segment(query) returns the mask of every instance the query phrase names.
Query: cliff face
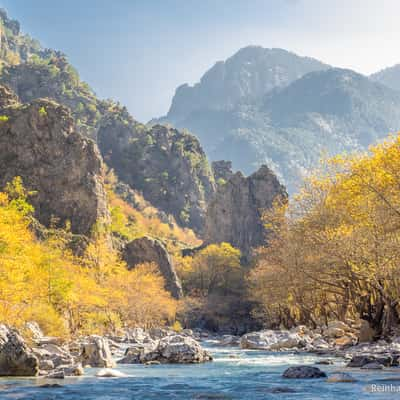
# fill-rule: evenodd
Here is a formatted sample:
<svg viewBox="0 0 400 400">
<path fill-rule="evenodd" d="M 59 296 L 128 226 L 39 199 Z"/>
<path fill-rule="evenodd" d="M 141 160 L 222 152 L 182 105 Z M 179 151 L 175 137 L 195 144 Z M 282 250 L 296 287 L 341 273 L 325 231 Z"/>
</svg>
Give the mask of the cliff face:
<svg viewBox="0 0 400 400">
<path fill-rule="evenodd" d="M 154 126 L 150 129 L 136 122 L 128 115 L 112 115 L 98 131 L 98 141 L 100 149 L 107 164 L 113 168 L 120 179 L 143 193 L 144 198 L 160 209 L 167 213 L 172 214 L 181 226 L 190 227 L 200 232 L 203 226 L 207 202 L 215 191 L 215 186 L 213 176 L 205 155 L 197 139 L 190 134 L 159 125 Z"/>
<path fill-rule="evenodd" d="M 251 249 L 261 245 L 265 242 L 265 230 L 261 219 L 263 210 L 271 208 L 275 199 L 279 197 L 286 199 L 287 197 L 286 190 L 279 182 L 275 175 L 271 172 L 267 166 L 263 166 L 257 171 L 248 177 L 244 177 L 240 172 L 235 173 L 224 185 L 219 185 L 216 193 L 207 210 L 205 233 L 205 242 L 208 244 L 212 243 L 227 242 L 240 249 L 245 258 L 251 255 Z"/>
<path fill-rule="evenodd" d="M 0 188 L 17 176 L 21 176 L 27 189 L 38 192 L 30 199 L 35 209 L 35 215 L 40 222 L 48 227 L 55 217 L 61 227 L 68 221 L 71 223 L 71 232 L 81 234 L 88 234 L 95 223 L 99 220 L 108 220 L 106 197 L 103 184 L 103 164 L 96 145 L 93 141 L 84 138 L 74 130 L 73 120 L 68 109 L 48 100 L 36 100 L 29 104 L 22 105 L 18 103 L 15 96 L 7 89 L 1 86 L 0 93 L 2 107 L 0 111 L 2 118 L 0 124 Z"/>
</svg>

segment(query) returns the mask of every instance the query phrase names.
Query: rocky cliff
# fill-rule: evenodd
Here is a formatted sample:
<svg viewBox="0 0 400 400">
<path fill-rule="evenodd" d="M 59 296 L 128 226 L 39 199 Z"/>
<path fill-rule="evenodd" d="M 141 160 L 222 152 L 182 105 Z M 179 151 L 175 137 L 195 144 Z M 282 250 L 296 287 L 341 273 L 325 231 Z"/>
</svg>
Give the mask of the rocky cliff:
<svg viewBox="0 0 400 400">
<path fill-rule="evenodd" d="M 84 138 L 74 130 L 74 122 L 68 109 L 49 100 L 36 100 L 31 103 L 22 105 L 18 103 L 16 97 L 7 89 L 1 86 L 0 91 L 1 116 L 0 121 L 0 188 L 17 176 L 21 176 L 26 187 L 37 192 L 30 200 L 35 208 L 35 215 L 40 222 L 48 226 L 56 219 L 58 225 L 63 226 L 69 220 L 72 233 L 88 234 L 95 223 L 100 220 L 108 220 L 106 197 L 103 184 L 103 163 L 96 145 L 93 141 Z"/>
<path fill-rule="evenodd" d="M 262 166 L 260 169 L 248 177 L 239 172 L 235 174 L 224 184 L 219 186 L 217 191 L 207 210 L 205 232 L 205 242 L 208 244 L 212 243 L 227 242 L 240 249 L 244 257 L 248 258 L 251 254 L 252 249 L 263 244 L 265 240 L 265 230 L 261 219 L 263 211 L 271 208 L 275 199 L 282 198 L 283 200 L 287 198 L 286 190 L 267 166 Z"/>
<path fill-rule="evenodd" d="M 100 149 L 107 164 L 113 168 L 120 179 L 143 193 L 144 198 L 163 211 L 173 215 L 179 224 L 200 231 L 203 226 L 207 202 L 215 191 L 215 186 L 212 172 L 205 155 L 197 139 L 193 135 L 164 126 L 158 125 L 148 128 L 138 123 L 126 112 L 110 114 L 98 131 L 98 141 Z"/>
</svg>

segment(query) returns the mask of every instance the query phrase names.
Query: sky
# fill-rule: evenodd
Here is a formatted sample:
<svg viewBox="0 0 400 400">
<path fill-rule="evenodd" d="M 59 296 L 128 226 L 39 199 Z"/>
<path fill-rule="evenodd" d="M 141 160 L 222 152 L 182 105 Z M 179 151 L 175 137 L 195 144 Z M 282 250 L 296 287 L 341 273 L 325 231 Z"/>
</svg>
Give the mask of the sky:
<svg viewBox="0 0 400 400">
<path fill-rule="evenodd" d="M 400 63 L 400 26 L 398 19 L 400 8 L 400 0 L 112 0 L 0 0 L 0 5 L 7 10 L 9 16 L 20 21 L 23 31 L 38 39 L 44 46 L 63 51 L 80 73 L 82 79 L 88 82 L 100 97 L 114 99 L 126 105 L 135 118 L 143 122 L 166 114 L 176 87 L 184 83 L 194 84 L 216 62 L 227 58 L 246 45 L 260 45 L 267 48 L 280 47 L 302 55 L 313 57 L 332 65 L 352 69 L 365 74 L 369 74 L 385 67 Z"/>
</svg>

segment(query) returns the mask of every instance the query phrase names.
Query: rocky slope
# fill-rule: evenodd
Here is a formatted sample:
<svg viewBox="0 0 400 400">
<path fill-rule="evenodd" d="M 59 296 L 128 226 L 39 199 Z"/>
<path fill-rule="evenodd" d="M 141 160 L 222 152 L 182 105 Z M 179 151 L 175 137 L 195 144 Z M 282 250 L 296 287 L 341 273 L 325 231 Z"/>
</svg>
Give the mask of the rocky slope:
<svg viewBox="0 0 400 400">
<path fill-rule="evenodd" d="M 386 68 L 375 73 L 370 75 L 370 79 L 374 81 L 378 82 L 390 88 L 395 90 L 400 91 L 400 63 L 393 66 Z"/>
<path fill-rule="evenodd" d="M 114 112 L 104 119 L 98 133 L 98 141 L 100 149 L 107 164 L 113 168 L 120 179 L 136 189 L 142 192 L 146 200 L 150 201 L 153 205 L 174 216 L 180 225 L 190 227 L 198 231 L 202 230 L 206 205 L 215 189 L 213 176 L 205 155 L 197 139 L 190 134 L 166 127 L 157 125 L 149 129 L 133 120 L 126 111 L 118 113 Z"/>
<path fill-rule="evenodd" d="M 263 211 L 270 209 L 275 199 L 282 198 L 280 199 L 285 200 L 287 196 L 285 189 L 279 182 L 275 175 L 266 166 L 262 166 L 260 169 L 248 177 L 239 172 L 234 175 L 224 184 L 219 186 L 215 196 L 208 206 L 206 218 L 205 237 L 205 243 L 214 243 L 227 242 L 240 249 L 245 258 L 249 258 L 252 249 L 264 243 L 265 239 L 265 233 L 264 225 L 261 218 Z"/>
<path fill-rule="evenodd" d="M 48 100 L 36 100 L 31 103 L 22 105 L 17 102 L 17 98 L 6 88 L 0 87 L 1 108 L 0 137 L 0 188 L 17 176 L 21 177 L 26 188 L 37 192 L 30 200 L 35 208 L 35 215 L 40 222 L 47 226 L 55 222 L 62 227 L 69 221 L 72 233 L 88 234 L 97 221 L 108 220 L 108 213 L 103 182 L 103 164 L 95 142 L 85 139 L 74 130 L 74 122 L 68 109 Z"/>
<path fill-rule="evenodd" d="M 308 65 L 309 70 L 300 69 L 297 75 L 290 75 L 273 85 L 276 70 L 260 62 L 258 75 L 251 69 L 256 64 L 250 56 L 246 57 L 240 55 L 253 53 L 253 59 L 261 49 L 247 47 L 225 62 L 233 70 L 216 76 L 216 67 L 211 68 L 193 88 L 178 88 L 168 114 L 158 121 L 171 123 L 179 128 L 186 127 L 197 135 L 211 160 L 232 160 L 234 169 L 250 174 L 264 162 L 271 167 L 291 193 L 296 191 L 306 173 L 317 165 L 322 153 L 335 154 L 339 152 L 363 149 L 377 140 L 400 128 L 400 95 L 389 88 L 366 77 L 349 70 L 330 68 L 314 62 Z M 234 76 L 229 81 L 235 82 L 243 96 L 233 95 L 225 86 L 227 76 Z M 279 59 L 276 53 L 264 49 L 266 58 L 280 66 Z M 292 60 L 293 65 L 303 65 L 293 55 Z M 264 75 L 264 81 L 259 79 L 262 70 Z M 202 93 L 200 101 L 197 97 L 197 93 Z M 259 85 L 253 86 L 253 78 Z M 196 106 L 184 106 L 189 103 Z"/>
</svg>

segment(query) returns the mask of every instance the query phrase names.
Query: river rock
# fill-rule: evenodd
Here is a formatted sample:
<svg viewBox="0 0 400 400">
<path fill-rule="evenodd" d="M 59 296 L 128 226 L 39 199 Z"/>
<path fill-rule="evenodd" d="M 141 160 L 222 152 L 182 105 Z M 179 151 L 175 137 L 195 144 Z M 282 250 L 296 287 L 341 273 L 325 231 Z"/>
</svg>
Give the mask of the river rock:
<svg viewBox="0 0 400 400">
<path fill-rule="evenodd" d="M 103 337 L 95 335 L 91 335 L 88 339 L 82 346 L 82 352 L 80 356 L 83 365 L 89 365 L 93 367 L 101 367 L 112 368 L 115 366 L 115 362 L 112 358 L 111 352 L 109 346 L 108 340 Z"/>
<path fill-rule="evenodd" d="M 25 342 L 16 329 L 10 328 L 2 324 L 0 326 L 0 376 L 36 376 L 39 371 L 39 360 Z"/>
<path fill-rule="evenodd" d="M 179 335 L 168 336 L 160 340 L 157 350 L 160 354 L 160 358 L 158 361 L 162 362 L 164 361 L 170 363 L 201 363 L 207 361 L 211 361 L 212 359 L 211 355 L 201 347 L 199 343 L 192 338 Z"/>
<path fill-rule="evenodd" d="M 351 375 L 346 373 L 334 373 L 334 374 L 328 376 L 327 382 L 331 383 L 348 382 L 354 382 L 358 381 Z"/>
<path fill-rule="evenodd" d="M 224 346 L 238 346 L 240 343 L 240 337 L 231 335 L 224 335 L 220 340 L 219 345 Z"/>
<path fill-rule="evenodd" d="M 200 344 L 190 337 L 177 334 L 173 335 L 169 335 L 158 340 L 131 347 L 127 349 L 124 358 L 117 362 L 123 364 L 136 363 L 148 363 L 152 361 L 158 361 L 161 363 L 199 363 L 213 360 L 212 359 L 211 355 L 200 346 Z"/>
<path fill-rule="evenodd" d="M 123 250 L 122 255 L 127 264 L 129 269 L 133 269 L 136 265 L 144 263 L 155 263 L 159 269 L 159 270 L 165 281 L 165 287 L 171 294 L 171 295 L 177 299 L 181 298 L 183 294 L 181 282 L 176 272 L 172 259 L 164 245 L 159 240 L 148 237 L 143 237 L 134 240 L 128 243 Z"/>
<path fill-rule="evenodd" d="M 383 369 L 383 365 L 377 362 L 371 362 L 362 366 L 361 369 L 378 370 Z"/>
<path fill-rule="evenodd" d="M 81 363 L 78 363 L 78 364 L 70 366 L 62 366 L 57 369 L 58 371 L 62 371 L 63 372 L 65 376 L 80 376 L 84 375 L 84 370 Z"/>
<path fill-rule="evenodd" d="M 310 379 L 326 377 L 327 376 L 325 372 L 321 371 L 319 368 L 310 366 L 306 366 L 302 365 L 304 366 L 296 366 L 290 367 L 284 371 L 283 375 L 281 375 L 285 378 L 296 379 Z"/>
<path fill-rule="evenodd" d="M 119 378 L 126 377 L 127 375 L 118 370 L 107 368 L 103 368 L 105 369 L 102 369 L 96 373 L 96 377 L 107 378 Z"/>
<path fill-rule="evenodd" d="M 46 374 L 46 378 L 53 379 L 63 379 L 65 378 L 65 374 L 64 373 L 62 370 L 60 370 L 52 372 L 47 375 Z"/>
<path fill-rule="evenodd" d="M 298 346 L 302 347 L 302 343 L 303 339 L 299 335 L 299 334 L 287 331 L 283 331 L 265 330 L 266 331 L 253 332 L 243 335 L 240 339 L 240 347 L 244 349 L 269 350 L 279 350 L 285 348 L 293 348 Z"/>
<path fill-rule="evenodd" d="M 46 344 L 42 346 L 32 349 L 34 353 L 40 361 L 40 369 L 48 370 L 49 366 L 52 365 L 48 362 L 51 362 L 55 368 L 62 365 L 71 365 L 75 363 L 75 358 L 65 349 L 59 346 L 49 343 L 51 344 Z"/>
</svg>

